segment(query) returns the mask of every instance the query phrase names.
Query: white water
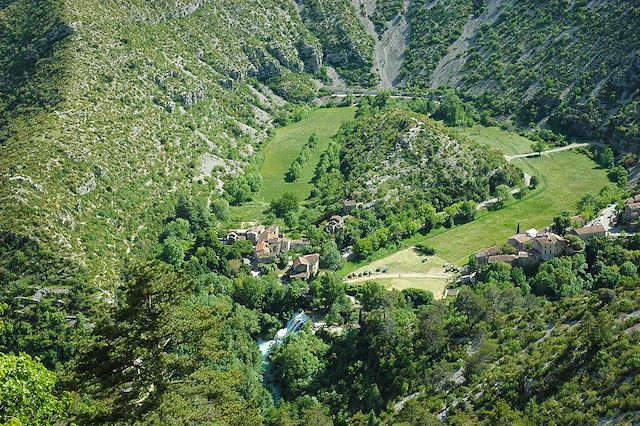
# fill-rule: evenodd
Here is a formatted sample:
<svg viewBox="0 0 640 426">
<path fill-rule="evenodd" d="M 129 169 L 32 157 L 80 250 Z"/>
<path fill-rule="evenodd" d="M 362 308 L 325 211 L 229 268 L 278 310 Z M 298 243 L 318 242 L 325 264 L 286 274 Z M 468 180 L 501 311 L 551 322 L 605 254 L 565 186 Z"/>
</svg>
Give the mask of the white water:
<svg viewBox="0 0 640 426">
<path fill-rule="evenodd" d="M 282 343 L 287 336 L 300 330 L 309 319 L 309 317 L 301 310 L 294 315 L 287 323 L 285 327 L 279 330 L 276 334 L 273 339 L 266 341 L 258 341 L 259 348 L 263 361 L 264 382 L 270 389 L 276 403 L 280 400 L 280 389 L 278 385 L 275 381 L 273 372 L 270 363 L 269 356 L 274 346 L 279 343 Z"/>
<path fill-rule="evenodd" d="M 299 311 L 287 322 L 286 326 L 278 331 L 272 340 L 261 342 L 259 342 L 259 349 L 264 359 L 267 358 L 275 344 L 283 342 L 287 335 L 299 331 L 304 325 L 309 318 L 303 311 Z"/>
</svg>

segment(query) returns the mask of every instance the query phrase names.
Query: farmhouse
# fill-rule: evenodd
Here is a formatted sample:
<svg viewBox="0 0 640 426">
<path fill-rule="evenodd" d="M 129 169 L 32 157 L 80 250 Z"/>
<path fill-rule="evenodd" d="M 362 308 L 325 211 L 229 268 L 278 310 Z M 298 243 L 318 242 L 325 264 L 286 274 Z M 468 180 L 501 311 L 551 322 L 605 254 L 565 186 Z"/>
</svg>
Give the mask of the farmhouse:
<svg viewBox="0 0 640 426">
<path fill-rule="evenodd" d="M 485 265 L 489 263 L 488 261 L 490 257 L 494 256 L 499 255 L 501 251 L 498 247 L 494 246 L 492 247 L 486 248 L 486 249 L 476 255 L 476 259 L 477 259 L 480 265 Z"/>
<path fill-rule="evenodd" d="M 506 263 L 513 265 L 526 266 L 566 254 L 567 248 L 569 244 L 565 238 L 551 232 L 530 230 L 523 234 L 516 234 L 508 239 L 508 244 L 518 250 L 517 254 L 504 253 L 500 248 L 494 246 L 486 249 L 476 255 L 479 265 L 484 266 L 489 264 L 502 263 Z"/>
<path fill-rule="evenodd" d="M 640 215 L 640 194 L 639 194 L 629 198 L 625 201 L 625 205 L 623 213 L 623 220 L 627 223 L 631 223 L 635 221 Z"/>
<path fill-rule="evenodd" d="M 606 236 L 606 230 L 603 225 L 593 225 L 595 226 L 590 226 L 572 229 L 569 232 L 573 235 L 575 235 L 586 241 L 592 238 L 597 237 Z"/>
<path fill-rule="evenodd" d="M 520 233 L 522 234 L 517 234 L 513 236 L 508 239 L 507 243 L 520 251 L 525 251 L 528 247 L 527 247 L 533 239 L 532 237 L 525 233 Z"/>
<path fill-rule="evenodd" d="M 319 268 L 319 262 L 320 258 L 319 254 L 309 254 L 307 255 L 298 257 L 294 261 L 289 273 L 290 278 L 297 278 L 307 280 L 316 276 L 318 272 Z"/>
<path fill-rule="evenodd" d="M 486 248 L 486 249 L 476 255 L 476 258 L 481 266 L 487 265 L 489 262 L 489 258 L 500 254 L 500 249 L 497 247 L 493 246 L 493 247 Z"/>
<path fill-rule="evenodd" d="M 549 260 L 564 254 L 568 246 L 568 241 L 564 238 L 551 232 L 547 232 L 540 235 L 533 239 L 532 249 L 529 253 L 542 260 Z"/>
</svg>

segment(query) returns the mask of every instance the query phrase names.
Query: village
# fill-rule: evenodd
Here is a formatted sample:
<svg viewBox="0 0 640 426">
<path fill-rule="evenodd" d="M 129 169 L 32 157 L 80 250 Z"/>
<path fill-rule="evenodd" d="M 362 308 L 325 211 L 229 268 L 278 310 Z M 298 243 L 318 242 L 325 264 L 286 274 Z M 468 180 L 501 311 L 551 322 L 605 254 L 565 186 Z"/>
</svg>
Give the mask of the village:
<svg viewBox="0 0 640 426">
<path fill-rule="evenodd" d="M 280 256 L 286 255 L 290 250 L 301 251 L 309 247 L 309 241 L 302 239 L 292 239 L 288 238 L 280 230 L 280 226 L 272 224 L 265 227 L 261 225 L 246 229 L 238 229 L 229 231 L 224 241 L 227 244 L 233 244 L 240 241 L 248 241 L 254 246 L 254 256 L 249 261 L 255 274 L 259 273 L 261 265 L 272 264 L 276 262 Z M 291 279 L 296 279 L 308 280 L 315 277 L 319 272 L 320 255 L 316 253 L 311 253 L 296 257 L 293 261 L 287 263 L 288 268 L 288 277 Z"/>
<path fill-rule="evenodd" d="M 517 232 L 506 240 L 504 244 L 487 247 L 472 257 L 476 260 L 463 268 L 448 264 L 443 266 L 453 282 L 460 284 L 470 284 L 476 282 L 476 270 L 487 265 L 502 263 L 527 269 L 557 257 L 573 255 L 581 250 L 582 245 L 575 241 L 587 241 L 593 238 L 608 236 L 628 235 L 634 232 L 636 223 L 640 217 L 640 194 L 625 200 L 622 210 L 615 204 L 607 206 L 596 219 L 589 222 L 579 215 L 568 218 L 570 225 L 560 232 L 552 225 L 539 229 L 532 228 L 521 232 L 518 225 Z M 245 229 L 231 229 L 222 240 L 226 245 L 244 241 L 250 242 L 253 248 L 253 257 L 245 259 L 245 263 L 251 266 L 254 275 L 260 275 L 265 265 L 282 264 L 284 259 L 286 266 L 280 276 L 283 280 L 299 279 L 306 281 L 314 279 L 320 271 L 320 253 L 311 252 L 311 242 L 303 238 L 288 238 L 277 224 L 258 225 Z M 334 235 L 343 230 L 348 216 L 355 208 L 360 207 L 354 200 L 345 200 L 343 204 L 342 215 L 333 215 L 322 226 L 327 234 Z M 386 265 L 378 265 L 362 272 L 348 274 L 347 281 L 364 281 L 383 277 L 392 273 Z M 457 292 L 452 284 L 444 290 L 444 298 L 455 297 Z M 351 253 L 347 248 L 342 255 L 347 256 Z"/>
<path fill-rule="evenodd" d="M 625 200 L 624 205 L 620 211 L 615 204 L 607 206 L 601 213 L 599 217 L 588 223 L 582 216 L 578 215 L 569 218 L 570 225 L 564 231 L 559 233 L 552 225 L 539 230 L 534 228 L 521 233 L 519 229 L 516 234 L 508 238 L 504 245 L 488 247 L 475 255 L 475 259 L 478 267 L 499 263 L 503 263 L 524 268 L 536 266 L 541 262 L 562 256 L 570 256 L 581 250 L 582 245 L 575 241 L 587 241 L 593 238 L 609 236 L 630 235 L 636 231 L 637 223 L 640 216 L 640 193 Z M 471 271 L 467 267 L 466 273 L 458 278 L 459 283 L 474 283 L 476 273 Z"/>
</svg>

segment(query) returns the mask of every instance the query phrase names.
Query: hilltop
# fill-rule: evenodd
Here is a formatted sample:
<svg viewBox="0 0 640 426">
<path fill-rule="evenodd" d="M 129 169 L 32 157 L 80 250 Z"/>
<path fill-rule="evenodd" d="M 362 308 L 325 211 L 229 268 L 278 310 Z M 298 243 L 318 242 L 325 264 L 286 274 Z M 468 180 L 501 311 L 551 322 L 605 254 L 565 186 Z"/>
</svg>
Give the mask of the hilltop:
<svg viewBox="0 0 640 426">
<path fill-rule="evenodd" d="M 342 148 L 341 167 L 343 172 L 346 191 L 350 196 L 360 201 L 369 202 L 380 199 L 392 203 L 405 199 L 408 195 L 423 194 L 418 197 L 429 200 L 441 209 L 454 202 L 466 200 L 481 201 L 488 198 L 498 185 L 516 186 L 522 179 L 522 174 L 514 167 L 509 165 L 500 154 L 477 144 L 425 116 L 404 110 L 391 108 L 375 114 L 363 114 L 352 125 L 344 127 L 337 139 Z"/>
</svg>

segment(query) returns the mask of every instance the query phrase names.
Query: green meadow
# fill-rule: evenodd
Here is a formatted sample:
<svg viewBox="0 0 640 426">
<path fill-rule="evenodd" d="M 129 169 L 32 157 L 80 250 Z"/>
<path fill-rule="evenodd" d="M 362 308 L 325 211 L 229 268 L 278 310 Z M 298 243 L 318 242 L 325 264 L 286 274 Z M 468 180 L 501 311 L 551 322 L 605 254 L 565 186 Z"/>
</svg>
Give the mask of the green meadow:
<svg viewBox="0 0 640 426">
<path fill-rule="evenodd" d="M 254 202 L 231 208 L 233 221 L 248 222 L 259 220 L 271 201 L 285 192 L 293 193 L 301 202 L 308 198 L 313 188 L 312 180 L 316 166 L 322 154 L 328 147 L 331 137 L 337 133 L 343 123 L 353 118 L 355 114 L 355 108 L 321 108 L 313 111 L 300 121 L 277 129 L 274 137 L 264 149 L 264 161 L 261 171 L 263 179 L 263 189 L 258 193 Z M 295 182 L 286 182 L 286 174 L 291 164 L 296 158 L 313 133 L 319 136 L 319 144 L 312 152 L 309 161 L 305 164 L 301 178 Z"/>
</svg>

